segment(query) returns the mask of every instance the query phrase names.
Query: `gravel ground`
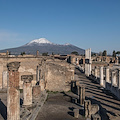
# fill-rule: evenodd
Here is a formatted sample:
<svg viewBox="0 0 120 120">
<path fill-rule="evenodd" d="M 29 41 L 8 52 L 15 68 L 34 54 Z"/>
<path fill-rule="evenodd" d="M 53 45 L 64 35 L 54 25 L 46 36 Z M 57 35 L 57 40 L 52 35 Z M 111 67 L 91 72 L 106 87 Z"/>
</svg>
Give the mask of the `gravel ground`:
<svg viewBox="0 0 120 120">
<path fill-rule="evenodd" d="M 76 104 L 71 102 L 71 97 L 73 97 L 73 96 L 75 97 L 73 94 L 69 92 L 70 93 L 66 93 L 62 92 L 64 93 L 49 93 L 48 99 L 47 100 L 44 105 L 42 109 L 39 113 L 39 114 L 36 119 L 37 120 L 75 120 L 77 119 L 73 117 L 74 113 L 73 115 L 73 110 L 76 108 L 80 109 L 80 107 L 82 110 L 82 107 L 81 107 L 80 106 Z M 79 119 L 81 120 L 85 120 L 85 118 L 81 116 L 79 116 Z"/>
</svg>

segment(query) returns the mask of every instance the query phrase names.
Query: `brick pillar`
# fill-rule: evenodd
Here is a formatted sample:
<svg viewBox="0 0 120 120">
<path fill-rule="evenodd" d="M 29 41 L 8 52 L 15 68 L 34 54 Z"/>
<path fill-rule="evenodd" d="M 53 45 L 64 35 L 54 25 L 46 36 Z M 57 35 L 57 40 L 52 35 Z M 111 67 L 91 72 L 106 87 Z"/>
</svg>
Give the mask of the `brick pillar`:
<svg viewBox="0 0 120 120">
<path fill-rule="evenodd" d="M 19 62 L 12 62 L 8 64 L 7 65 L 9 76 L 7 90 L 7 120 L 20 120 L 20 98 L 19 83 L 19 73 L 18 71 L 20 64 Z"/>
<path fill-rule="evenodd" d="M 110 80 L 109 75 L 109 67 L 106 67 L 106 82 L 110 83 L 109 82 L 109 78 Z"/>
<path fill-rule="evenodd" d="M 103 76 L 103 67 L 100 67 L 100 85 L 103 86 L 104 85 Z"/>
<path fill-rule="evenodd" d="M 112 86 L 117 85 L 116 82 L 116 72 L 114 71 L 112 71 L 112 81 L 111 82 Z"/>
<path fill-rule="evenodd" d="M 81 106 L 82 105 L 84 104 L 85 96 L 85 86 L 81 85 L 79 85 L 78 88 L 78 100 Z"/>
<path fill-rule="evenodd" d="M 33 80 L 33 75 L 23 75 L 22 74 L 21 79 L 24 83 L 23 84 L 23 105 L 32 105 L 32 85 L 31 81 Z"/>
<path fill-rule="evenodd" d="M 120 89 L 120 68 L 118 71 L 118 89 Z"/>
<path fill-rule="evenodd" d="M 85 100 L 84 103 L 84 113 L 85 117 L 91 118 L 91 101 L 89 100 Z"/>
</svg>

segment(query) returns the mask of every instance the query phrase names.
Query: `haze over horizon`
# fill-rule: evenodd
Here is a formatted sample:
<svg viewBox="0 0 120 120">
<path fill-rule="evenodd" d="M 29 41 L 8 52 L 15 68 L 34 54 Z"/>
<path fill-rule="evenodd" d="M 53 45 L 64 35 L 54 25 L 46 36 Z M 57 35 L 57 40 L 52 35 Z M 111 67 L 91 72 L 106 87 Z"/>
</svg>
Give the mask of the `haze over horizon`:
<svg viewBox="0 0 120 120">
<path fill-rule="evenodd" d="M 75 0 L 77 1 L 71 0 L 39 0 L 33 1 L 23 0 L 19 1 L 13 0 L 9 1 L 1 0 L 0 3 L 0 17 L 1 15 L 0 22 L 0 50 L 2 49 L 18 47 L 28 43 L 35 39 L 41 38 L 45 38 L 51 42 L 57 44 L 62 44 L 69 43 L 74 45 L 83 49 L 91 48 L 93 52 L 99 52 L 107 49 L 107 54 L 112 54 L 112 50 L 120 51 L 120 21 L 120 1 L 118 0 L 112 1 L 114 0 Z"/>
</svg>

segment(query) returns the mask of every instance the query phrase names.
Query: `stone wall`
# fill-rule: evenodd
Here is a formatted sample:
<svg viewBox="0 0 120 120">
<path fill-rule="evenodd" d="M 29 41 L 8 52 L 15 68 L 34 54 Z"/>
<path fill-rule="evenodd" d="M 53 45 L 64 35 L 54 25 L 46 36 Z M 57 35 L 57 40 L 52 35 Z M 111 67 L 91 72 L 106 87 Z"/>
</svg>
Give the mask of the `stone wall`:
<svg viewBox="0 0 120 120">
<path fill-rule="evenodd" d="M 74 79 L 74 66 L 69 64 L 65 61 L 63 60 L 59 60 L 53 59 L 49 57 L 3 57 L 5 58 L 0 58 L 0 88 L 6 88 L 7 86 L 7 78 L 8 80 L 7 74 L 8 76 L 7 69 L 7 64 L 11 62 L 20 62 L 20 66 L 18 71 L 19 73 L 19 85 L 20 89 L 23 89 L 23 81 L 21 80 L 21 76 L 24 75 L 33 75 L 32 86 L 35 86 L 37 82 L 40 82 L 40 79 L 43 79 L 45 83 L 45 89 L 52 91 L 68 91 L 70 88 L 69 84 L 71 81 L 71 79 Z"/>
<path fill-rule="evenodd" d="M 46 73 L 45 77 L 46 85 L 46 90 L 53 91 L 69 91 L 70 89 L 70 83 L 73 75 L 73 71 L 64 66 L 57 64 L 57 62 L 53 62 L 55 63 L 46 63 L 46 69 L 45 73 Z"/>
<path fill-rule="evenodd" d="M 9 58 L 5 57 L 7 58 L 0 58 L 0 88 L 2 88 L 4 82 L 5 86 L 6 86 L 5 82 L 2 81 L 6 81 L 6 74 L 5 74 L 7 70 L 7 63 L 14 62 L 14 61 L 18 62 L 22 62 L 20 63 L 19 74 L 19 80 L 20 78 L 19 84 L 21 90 L 23 86 L 23 81 L 21 81 L 21 76 L 23 75 L 27 75 L 25 74 L 29 75 L 33 75 L 32 87 L 33 86 L 35 86 L 36 82 L 36 72 L 37 66 L 39 62 L 42 58 L 31 58 L 33 57 L 29 58 L 24 58 L 20 57 L 22 58 L 17 57 Z"/>
</svg>

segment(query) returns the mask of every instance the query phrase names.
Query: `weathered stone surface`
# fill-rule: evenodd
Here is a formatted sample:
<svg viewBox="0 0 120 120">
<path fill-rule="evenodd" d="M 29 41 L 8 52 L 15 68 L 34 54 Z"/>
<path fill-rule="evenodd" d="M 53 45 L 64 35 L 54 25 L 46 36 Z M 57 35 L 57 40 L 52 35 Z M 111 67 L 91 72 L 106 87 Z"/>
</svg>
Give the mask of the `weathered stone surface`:
<svg viewBox="0 0 120 120">
<path fill-rule="evenodd" d="M 41 92 L 42 91 L 46 90 L 45 89 L 45 82 L 42 78 L 40 81 Z"/>
<path fill-rule="evenodd" d="M 101 120 L 101 118 L 99 114 L 92 114 L 91 119 L 94 120 Z"/>
<path fill-rule="evenodd" d="M 33 79 L 33 75 L 22 75 L 21 78 L 22 81 L 27 82 L 31 82 Z"/>
<path fill-rule="evenodd" d="M 96 66 L 95 69 L 94 74 L 97 80 L 98 75 L 97 72 L 98 72 L 98 68 Z"/>
<path fill-rule="evenodd" d="M 3 77 L 2 82 L 3 80 L 2 84 L 3 82 L 2 87 L 3 88 L 7 88 L 7 84 L 8 76 L 8 72 L 7 71 L 3 71 Z"/>
<path fill-rule="evenodd" d="M 103 75 L 103 66 L 101 66 L 100 69 L 100 85 L 103 86 L 104 86 L 104 81 L 103 78 L 104 80 Z"/>
<path fill-rule="evenodd" d="M 106 77 L 105 75 L 106 79 L 106 82 L 110 82 L 110 78 L 109 71 L 109 67 L 106 67 Z"/>
<path fill-rule="evenodd" d="M 47 58 L 46 56 L 45 60 L 42 61 L 44 62 L 41 62 L 44 57 L 40 56 L 39 57 L 33 56 L 25 55 L 26 56 L 14 57 L 9 57 L 0 58 L 0 88 L 2 88 L 3 82 L 3 71 L 7 71 L 7 65 L 10 71 L 11 67 L 13 71 L 16 71 L 19 66 L 19 79 L 20 79 L 19 83 L 20 89 L 23 89 L 23 81 L 21 80 L 21 76 L 24 75 L 33 75 L 32 86 L 34 86 L 36 85 L 36 81 L 38 82 L 41 80 L 39 79 L 44 79 L 45 83 L 45 89 L 49 90 L 50 91 L 69 91 L 70 89 L 70 84 L 72 79 L 73 81 L 74 77 L 74 70 L 75 66 L 69 64 L 65 61 L 61 60 L 52 59 L 49 57 Z M 18 66 L 14 67 L 15 63 L 17 65 L 18 63 Z M 37 67 L 38 65 L 39 69 L 37 69 Z M 20 63 L 20 68 L 19 65 L 19 61 Z M 39 64 L 40 62 L 40 66 Z M 15 61 L 17 62 L 14 62 Z"/>
<path fill-rule="evenodd" d="M 115 85 L 116 86 L 117 85 L 116 78 L 116 72 L 114 71 L 112 71 L 112 79 L 111 83 L 113 87 Z"/>
<path fill-rule="evenodd" d="M 85 100 L 84 103 L 84 113 L 85 117 L 91 118 L 91 101 L 89 100 Z"/>
<path fill-rule="evenodd" d="M 120 68 L 118 71 L 118 89 L 120 89 Z"/>
<path fill-rule="evenodd" d="M 12 63 L 8 63 L 7 66 L 8 70 L 11 71 L 12 70 L 13 71 L 17 71 L 20 66 L 20 62 L 10 62 Z"/>
<path fill-rule="evenodd" d="M 31 105 L 32 103 L 32 86 L 31 82 L 33 79 L 33 75 L 25 75 L 21 76 L 21 79 L 24 81 L 23 86 L 23 105 Z"/>
<path fill-rule="evenodd" d="M 80 105 L 83 105 L 84 104 L 85 96 L 85 86 L 83 85 L 79 85 L 78 88 L 78 97 Z"/>
<path fill-rule="evenodd" d="M 41 89 L 39 85 L 35 85 L 37 86 L 34 86 L 32 91 L 33 95 L 33 97 L 37 98 L 40 97 L 41 91 Z"/>
<path fill-rule="evenodd" d="M 2 75 L 3 71 L 3 64 L 0 64 L 0 88 L 2 88 L 2 86 L 3 74 Z"/>
<path fill-rule="evenodd" d="M 79 109 L 74 109 L 74 117 L 77 118 L 79 117 Z"/>
<path fill-rule="evenodd" d="M 96 104 L 92 104 L 91 107 L 91 114 L 95 114 L 99 112 L 99 106 Z"/>
</svg>

